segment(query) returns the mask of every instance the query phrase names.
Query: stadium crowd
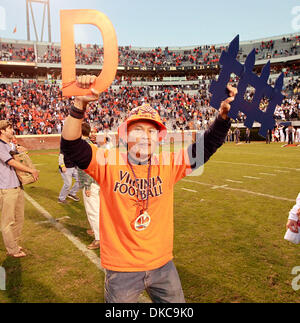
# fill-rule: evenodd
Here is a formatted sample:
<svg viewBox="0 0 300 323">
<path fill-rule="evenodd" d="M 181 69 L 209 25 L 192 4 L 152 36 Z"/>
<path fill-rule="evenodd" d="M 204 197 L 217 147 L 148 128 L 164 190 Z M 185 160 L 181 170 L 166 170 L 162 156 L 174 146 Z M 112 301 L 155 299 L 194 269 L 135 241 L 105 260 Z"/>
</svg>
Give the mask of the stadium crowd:
<svg viewBox="0 0 300 323">
<path fill-rule="evenodd" d="M 91 104 L 85 117 L 98 131 L 115 131 L 125 115 L 127 111 L 144 103 L 148 103 L 158 110 L 164 122 L 168 128 L 173 130 L 206 129 L 214 118 L 217 112 L 209 105 L 210 99 L 209 87 L 212 80 L 216 79 L 217 74 L 199 75 L 186 75 L 185 80 L 194 80 L 191 84 L 184 83 L 175 85 L 170 81 L 169 86 L 165 83 L 147 84 L 147 82 L 159 82 L 164 81 L 162 76 L 117 76 L 113 84 L 106 92 L 102 93 L 97 103 Z M 13 78 L 20 78 L 19 82 L 0 85 L 0 118 L 12 121 L 17 135 L 28 134 L 52 134 L 61 133 L 64 121 L 68 114 L 68 107 L 72 104 L 71 100 L 62 97 L 62 93 L 59 86 L 56 82 L 41 84 L 33 80 L 24 80 L 28 76 L 16 71 L 8 75 L 0 71 L 0 77 Z M 227 46 L 204 45 L 189 49 L 185 48 L 181 49 L 158 48 L 152 49 L 135 49 L 130 46 L 119 47 L 119 66 L 138 66 L 145 69 L 159 66 L 214 65 L 218 65 L 220 54 Z M 0 60 L 48 63 L 60 63 L 60 47 L 55 44 L 36 44 L 8 43 L 1 41 L 0 46 Z M 251 48 L 255 48 L 258 59 L 272 58 L 283 56 L 297 55 L 300 44 L 300 35 L 273 40 L 251 42 L 247 44 L 241 44 L 238 59 L 245 59 Z M 281 106 L 276 108 L 275 115 L 276 120 L 288 121 L 300 119 L 300 75 L 298 67 L 294 65 L 283 69 L 285 76 L 291 77 L 284 90 L 286 96 Z M 76 54 L 76 63 L 87 65 L 103 63 L 103 47 L 96 45 L 85 45 L 77 44 L 75 48 Z M 251 100 L 255 91 L 249 87 L 245 95 L 245 100 Z M 279 74 L 282 70 L 281 66 L 271 66 L 271 74 Z M 260 107 L 263 111 L 268 104 L 268 100 L 263 100 Z M 241 112 L 238 117 L 238 121 L 243 122 L 245 117 Z M 235 86 L 238 81 L 238 77 L 231 80 Z M 274 77 L 270 84 L 274 86 Z M 60 74 L 55 77 L 61 79 Z M 144 82 L 138 84 L 134 82 Z"/>
<path fill-rule="evenodd" d="M 92 103 L 86 113 L 86 120 L 99 131 L 114 131 L 123 119 L 127 111 L 144 103 L 149 103 L 158 111 L 167 127 L 174 130 L 206 129 L 218 111 L 209 106 L 210 97 L 209 90 L 210 81 L 203 77 L 196 86 L 162 86 L 137 86 L 123 85 L 116 80 L 114 85 L 101 95 L 97 103 Z M 68 107 L 72 104 L 71 100 L 62 97 L 61 88 L 55 84 L 39 84 L 34 81 L 25 82 L 21 80 L 10 85 L 4 84 L 0 85 L 0 119 L 10 120 L 14 125 L 17 135 L 30 134 L 54 134 L 61 133 L 64 121 L 68 114 Z M 275 118 L 283 121 L 298 120 L 300 113 L 300 77 L 289 82 L 286 88 L 286 93 L 292 93 L 284 99 L 282 106 L 276 108 Z M 245 99 L 251 100 L 253 93 L 250 89 L 245 95 Z M 244 122 L 244 116 L 241 112 L 237 121 Z M 261 103 L 261 110 L 268 103 L 266 101 Z M 233 84 L 238 80 L 232 79 Z"/>
<path fill-rule="evenodd" d="M 222 51 L 228 47 L 224 45 L 217 46 L 215 45 L 204 45 L 189 49 L 185 48 L 181 49 L 173 49 L 171 50 L 167 47 L 163 48 L 159 47 L 152 49 L 136 49 L 129 46 L 125 46 L 119 47 L 119 65 L 132 67 L 137 66 L 141 68 L 166 67 L 195 66 L 207 65 L 210 66 L 218 64 Z M 0 42 L 0 60 L 7 61 L 18 61 L 44 63 L 60 63 L 61 59 L 60 47 L 54 44 L 48 45 L 37 45 L 35 50 L 34 45 L 17 44 Z M 250 46 L 241 45 L 238 59 L 242 61 L 246 58 L 247 54 L 254 48 L 258 59 L 267 59 L 297 55 L 299 52 L 300 40 L 300 36 L 297 35 L 293 37 L 284 37 L 281 39 L 265 41 L 255 42 Z M 76 53 L 76 64 L 90 65 L 95 64 L 100 66 L 103 62 L 103 47 L 95 44 L 94 45 L 88 44 L 87 45 L 77 44 L 75 49 Z"/>
<path fill-rule="evenodd" d="M 201 125 L 207 125 L 208 121 L 215 115 L 216 111 L 208 106 L 208 98 L 200 91 L 194 95 L 187 94 L 182 90 L 176 88 L 172 89 L 166 89 L 151 95 L 149 87 L 132 87 L 120 86 L 117 91 L 111 88 L 100 96 L 99 101 L 95 104 L 90 105 L 85 118 L 94 126 L 96 126 L 98 131 L 105 130 L 115 130 L 127 111 L 143 103 L 147 102 L 153 105 L 160 113 L 165 123 L 172 118 L 174 122 L 173 128 L 188 127 L 189 115 L 193 115 L 194 119 L 201 120 Z M 10 120 L 15 126 L 17 135 L 26 134 L 47 134 L 60 133 L 63 125 L 64 120 L 68 114 L 68 108 L 71 103 L 68 99 L 62 98 L 62 94 L 58 85 L 40 85 L 35 82 L 31 82 L 25 83 L 21 81 L 11 85 L 1 85 L 0 90 L 0 118 Z"/>
</svg>

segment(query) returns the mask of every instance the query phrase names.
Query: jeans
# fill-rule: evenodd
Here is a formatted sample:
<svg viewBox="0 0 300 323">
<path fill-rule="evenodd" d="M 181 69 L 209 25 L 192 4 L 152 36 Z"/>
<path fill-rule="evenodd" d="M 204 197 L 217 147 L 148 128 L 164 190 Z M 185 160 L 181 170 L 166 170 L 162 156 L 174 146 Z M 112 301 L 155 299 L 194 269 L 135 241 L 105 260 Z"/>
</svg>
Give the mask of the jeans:
<svg viewBox="0 0 300 323">
<path fill-rule="evenodd" d="M 75 196 L 79 189 L 79 183 L 78 172 L 76 168 L 74 167 L 72 168 L 67 168 L 65 173 L 64 174 L 61 170 L 60 172 L 64 182 L 64 184 L 60 192 L 59 197 L 60 200 L 65 200 L 69 193 L 70 194 Z M 71 189 L 72 182 L 72 178 L 76 179 L 75 180 L 75 183 Z"/>
<path fill-rule="evenodd" d="M 119 272 L 108 270 L 106 270 L 105 281 L 105 303 L 137 303 L 139 296 L 145 289 L 154 303 L 185 303 L 184 297 L 179 276 L 173 261 L 169 261 L 166 265 L 154 270 L 141 272 Z"/>
</svg>

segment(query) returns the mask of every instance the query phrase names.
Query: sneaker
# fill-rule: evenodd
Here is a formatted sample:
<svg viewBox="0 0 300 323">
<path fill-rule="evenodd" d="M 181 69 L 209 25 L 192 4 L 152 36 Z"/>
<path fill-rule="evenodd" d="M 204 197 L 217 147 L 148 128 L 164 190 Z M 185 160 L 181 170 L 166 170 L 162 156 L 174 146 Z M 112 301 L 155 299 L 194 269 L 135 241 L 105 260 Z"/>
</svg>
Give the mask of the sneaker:
<svg viewBox="0 0 300 323">
<path fill-rule="evenodd" d="M 91 244 L 87 246 L 88 249 L 93 250 L 98 249 L 100 248 L 100 244 L 99 240 L 94 240 Z"/>
<path fill-rule="evenodd" d="M 69 198 L 77 202 L 81 201 L 80 200 L 77 196 L 69 194 L 68 193 L 68 198 Z"/>
<path fill-rule="evenodd" d="M 58 203 L 62 204 L 66 204 L 69 203 L 65 200 L 58 199 Z"/>
</svg>

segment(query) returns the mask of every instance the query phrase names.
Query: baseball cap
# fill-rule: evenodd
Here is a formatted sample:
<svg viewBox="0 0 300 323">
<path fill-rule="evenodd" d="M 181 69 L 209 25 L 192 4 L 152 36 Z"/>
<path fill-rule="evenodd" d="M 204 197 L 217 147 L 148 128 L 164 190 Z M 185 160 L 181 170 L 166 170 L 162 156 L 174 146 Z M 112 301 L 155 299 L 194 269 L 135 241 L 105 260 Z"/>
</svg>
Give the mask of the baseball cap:
<svg viewBox="0 0 300 323">
<path fill-rule="evenodd" d="M 153 108 L 148 104 L 144 104 L 144 105 L 137 107 L 130 111 L 129 115 L 125 121 L 119 126 L 118 130 L 119 138 L 123 139 L 127 137 L 127 129 L 130 124 L 135 121 L 150 121 L 156 125 L 158 127 L 159 131 L 159 141 L 160 141 L 165 137 L 167 133 L 167 129 L 163 123 L 159 115 L 158 111 Z"/>
<path fill-rule="evenodd" d="M 0 130 L 6 129 L 7 127 L 11 126 L 11 123 L 9 121 L 5 120 L 0 120 Z"/>
</svg>

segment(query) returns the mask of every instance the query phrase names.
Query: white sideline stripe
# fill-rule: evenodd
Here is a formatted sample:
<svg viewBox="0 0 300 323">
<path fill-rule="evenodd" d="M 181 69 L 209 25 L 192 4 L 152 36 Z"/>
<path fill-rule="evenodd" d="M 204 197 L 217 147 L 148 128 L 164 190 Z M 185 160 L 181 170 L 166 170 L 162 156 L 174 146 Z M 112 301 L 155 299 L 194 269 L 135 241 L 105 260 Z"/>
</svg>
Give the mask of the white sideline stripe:
<svg viewBox="0 0 300 323">
<path fill-rule="evenodd" d="M 96 265 L 98 269 L 104 271 L 104 270 L 100 264 L 100 258 L 96 256 L 94 252 L 91 251 L 77 238 L 67 229 L 61 224 L 56 221 L 47 211 L 32 198 L 25 192 L 24 193 L 26 198 L 42 215 L 59 231 L 75 245 L 90 261 Z"/>
<path fill-rule="evenodd" d="M 242 181 L 238 181 L 227 179 L 226 180 L 226 181 L 234 183 L 237 183 L 242 184 L 243 182 Z"/>
<path fill-rule="evenodd" d="M 272 176 L 276 176 L 276 174 L 264 173 L 258 173 L 262 175 Z"/>
<path fill-rule="evenodd" d="M 42 221 L 45 222 L 49 222 L 60 232 L 74 244 L 91 262 L 95 264 L 97 268 L 104 272 L 105 272 L 103 268 L 100 263 L 100 258 L 96 256 L 94 252 L 90 250 L 77 238 L 67 229 L 61 224 L 56 221 L 47 211 L 32 198 L 25 192 L 24 193 L 25 197 L 44 217 L 49 221 Z M 151 303 L 151 300 L 143 295 L 142 294 L 139 298 L 139 302 L 142 303 Z"/>
<path fill-rule="evenodd" d="M 284 169 L 300 171 L 300 168 L 293 168 L 277 166 L 273 166 L 257 164 L 242 163 L 238 163 L 222 161 L 218 161 L 212 160 L 211 163 L 221 163 L 237 165 L 253 166 L 260 167 L 273 168 Z"/>
<path fill-rule="evenodd" d="M 228 190 L 242 192 L 255 195 L 260 196 L 266 197 L 274 199 L 287 201 L 291 202 L 295 202 L 295 200 L 282 197 L 272 196 L 274 195 L 265 194 L 257 192 L 250 191 L 243 189 L 232 188 L 227 186 L 221 186 L 218 188 L 224 188 L 222 189 Z M 214 186 L 214 185 L 206 183 L 199 182 L 191 180 L 182 179 L 182 181 L 186 182 L 195 183 L 200 185 L 209 186 Z"/>
<path fill-rule="evenodd" d="M 197 191 L 189 189 L 183 188 L 181 189 L 189 192 L 197 193 Z"/>
<path fill-rule="evenodd" d="M 229 185 L 224 185 L 220 186 L 216 185 L 211 188 L 214 190 L 220 188 L 224 188 L 228 186 Z"/>
<path fill-rule="evenodd" d="M 242 176 L 245 178 L 251 179 L 255 179 L 260 180 L 261 178 L 249 176 Z"/>
</svg>

